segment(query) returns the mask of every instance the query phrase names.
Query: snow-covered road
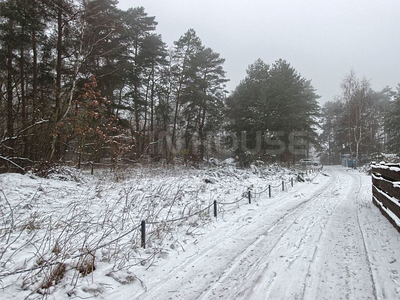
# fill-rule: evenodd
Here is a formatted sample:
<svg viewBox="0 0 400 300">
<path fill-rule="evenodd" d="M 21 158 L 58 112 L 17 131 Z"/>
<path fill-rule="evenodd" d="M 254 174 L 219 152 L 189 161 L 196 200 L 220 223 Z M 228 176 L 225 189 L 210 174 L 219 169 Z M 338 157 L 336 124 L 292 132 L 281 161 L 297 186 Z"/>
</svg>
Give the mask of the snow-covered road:
<svg viewBox="0 0 400 300">
<path fill-rule="evenodd" d="M 294 188 L 271 199 L 266 196 L 258 198 L 255 203 L 243 205 L 239 210 L 225 214 L 213 223 L 195 243 L 186 246 L 185 251 L 180 253 L 169 252 L 169 257 L 148 269 L 137 274 L 143 284 L 120 286 L 107 296 L 111 299 L 301 299 L 400 299 L 400 258 L 398 254 L 400 250 L 400 235 L 371 203 L 371 178 L 358 172 L 340 167 L 328 167 L 325 172 L 328 176 L 319 175 L 310 183 L 298 184 Z"/>
</svg>

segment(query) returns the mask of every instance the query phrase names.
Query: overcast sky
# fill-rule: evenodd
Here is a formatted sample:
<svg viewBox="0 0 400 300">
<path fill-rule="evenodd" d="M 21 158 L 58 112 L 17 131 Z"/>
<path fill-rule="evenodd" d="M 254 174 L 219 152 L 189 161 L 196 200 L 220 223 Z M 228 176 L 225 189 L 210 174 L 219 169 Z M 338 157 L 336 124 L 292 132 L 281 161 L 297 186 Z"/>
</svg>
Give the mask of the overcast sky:
<svg viewBox="0 0 400 300">
<path fill-rule="evenodd" d="M 226 59 L 224 67 L 230 80 L 227 84 L 228 91 L 232 91 L 246 75 L 246 68 L 260 57 L 265 63 L 270 64 L 280 58 L 287 60 L 303 77 L 310 80 L 321 97 L 320 101 L 325 102 L 340 94 L 340 84 L 344 76 L 353 69 L 359 77 L 365 77 L 370 80 L 373 90 L 380 90 L 387 85 L 394 89 L 400 81 L 400 0 L 119 0 L 119 8 L 125 10 L 131 7 L 143 6 L 150 16 L 155 16 L 158 23 L 156 32 L 162 35 L 163 40 L 170 46 L 190 28 L 194 29 L 206 47 L 209 47 Z"/>
</svg>

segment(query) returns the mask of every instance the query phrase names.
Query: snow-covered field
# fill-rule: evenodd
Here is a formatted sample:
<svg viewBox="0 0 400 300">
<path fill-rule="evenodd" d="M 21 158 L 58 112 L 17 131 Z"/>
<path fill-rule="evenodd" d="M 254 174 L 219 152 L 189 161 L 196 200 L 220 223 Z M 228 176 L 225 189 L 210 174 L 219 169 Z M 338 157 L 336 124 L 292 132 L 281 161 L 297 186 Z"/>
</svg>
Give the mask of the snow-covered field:
<svg viewBox="0 0 400 300">
<path fill-rule="evenodd" d="M 8 174 L 0 175 L 0 265 L 0 285 L 6 298 L 37 298 L 43 294 L 59 299 L 73 297 L 105 296 L 122 284 L 133 286 L 142 281 L 136 274 L 162 261 L 171 253 L 183 252 L 188 244 L 196 243 L 200 236 L 214 226 L 212 202 L 234 202 L 246 196 L 249 189 L 255 195 L 265 190 L 267 183 L 278 186 L 283 179 L 287 185 L 297 172 L 274 166 L 266 168 L 253 167 L 249 170 L 238 170 L 230 165 L 203 170 L 184 168 L 141 168 L 116 171 L 96 171 L 95 175 L 66 168 L 56 170 L 46 179 L 30 175 Z M 218 207 L 220 218 L 249 201 L 243 198 L 238 204 Z M 141 247 L 140 224 L 143 219 L 147 222 L 146 250 Z M 281 187 L 272 188 L 273 194 L 281 192 Z"/>
<path fill-rule="evenodd" d="M 30 175 L 0 174 L 0 299 L 75 299 L 97 298 L 102 299 L 400 299 L 400 262 L 398 256 L 400 245 L 400 235 L 371 203 L 371 178 L 360 172 L 339 167 L 329 167 L 322 173 L 308 174 L 306 182 L 295 182 L 292 188 L 289 180 L 296 177 L 297 172 L 276 166 L 239 170 L 231 166 L 202 170 L 183 168 L 150 168 L 98 173 L 93 176 L 72 170 L 56 173 L 49 180 Z M 146 249 L 141 248 L 140 223 L 146 219 Z M 214 200 L 218 201 L 218 218 L 213 217 Z M 272 185 L 272 199 L 268 194 L 268 185 Z M 250 205 L 247 197 L 249 189 L 252 196 Z M 279 185 L 285 181 L 285 192 Z"/>
</svg>

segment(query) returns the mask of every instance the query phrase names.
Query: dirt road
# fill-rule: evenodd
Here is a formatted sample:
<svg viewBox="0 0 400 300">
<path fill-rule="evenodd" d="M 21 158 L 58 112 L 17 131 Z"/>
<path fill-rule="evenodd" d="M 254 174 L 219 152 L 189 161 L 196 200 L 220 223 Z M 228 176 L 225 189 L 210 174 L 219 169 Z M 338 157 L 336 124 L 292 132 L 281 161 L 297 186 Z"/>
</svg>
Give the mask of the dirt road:
<svg viewBox="0 0 400 300">
<path fill-rule="evenodd" d="M 400 255 L 400 235 L 371 203 L 371 182 L 369 177 L 356 171 L 338 167 L 329 167 L 325 171 L 326 176 L 318 175 L 312 182 L 296 185 L 293 189 L 281 194 L 273 199 L 259 198 L 255 205 L 248 205 L 236 213 L 232 213 L 219 219 L 207 235 L 200 238 L 198 242 L 180 255 L 170 257 L 164 265 L 159 265 L 149 270 L 146 281 L 146 290 L 134 290 L 128 287 L 116 292 L 115 296 L 139 299 L 319 299 L 400 299 Z"/>
</svg>

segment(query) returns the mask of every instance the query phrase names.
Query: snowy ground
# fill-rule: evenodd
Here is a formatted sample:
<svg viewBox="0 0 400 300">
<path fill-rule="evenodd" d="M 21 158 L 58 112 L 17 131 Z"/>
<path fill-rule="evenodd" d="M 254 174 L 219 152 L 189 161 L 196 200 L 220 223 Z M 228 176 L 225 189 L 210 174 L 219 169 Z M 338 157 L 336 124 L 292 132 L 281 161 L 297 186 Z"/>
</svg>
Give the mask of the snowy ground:
<svg viewBox="0 0 400 300">
<path fill-rule="evenodd" d="M 400 262 L 398 256 L 400 245 L 400 235 L 371 203 L 371 178 L 357 171 L 336 167 L 327 168 L 324 175 L 311 174 L 308 181 L 294 184 L 293 189 L 288 183 L 297 173 L 277 167 L 261 168 L 246 171 L 228 167 L 207 170 L 176 169 L 170 170 L 160 169 L 103 174 L 93 178 L 84 174 L 73 175 L 74 180 L 46 179 L 12 174 L 0 175 L 1 197 L 0 234 L 0 299 L 32 299 L 45 297 L 49 299 L 93 298 L 104 299 L 400 299 Z M 146 249 L 141 248 L 138 226 L 143 218 L 149 222 Z M 249 189 L 253 196 L 251 205 L 246 198 L 236 204 L 218 206 L 218 219 L 213 218 L 213 200 L 223 203 L 234 202 L 247 195 Z M 274 186 L 271 200 L 266 189 L 269 184 Z M 284 193 L 278 185 L 283 181 L 287 184 Z M 199 211 L 204 211 L 188 219 L 184 218 Z M 174 219 L 178 221 L 162 222 Z"/>
</svg>

